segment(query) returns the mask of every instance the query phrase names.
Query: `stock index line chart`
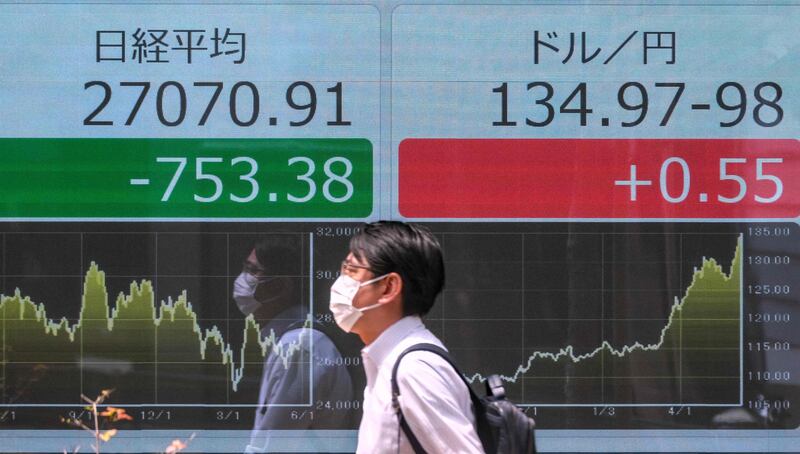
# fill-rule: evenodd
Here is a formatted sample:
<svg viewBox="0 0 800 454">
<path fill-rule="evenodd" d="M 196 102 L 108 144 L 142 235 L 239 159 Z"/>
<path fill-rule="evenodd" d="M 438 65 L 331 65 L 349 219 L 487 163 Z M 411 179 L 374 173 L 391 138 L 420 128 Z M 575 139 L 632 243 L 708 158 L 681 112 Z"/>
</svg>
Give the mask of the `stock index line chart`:
<svg viewBox="0 0 800 454">
<path fill-rule="evenodd" d="M 235 233 L 161 233 L 125 232 L 112 234 L 89 232 L 47 232 L 3 235 L 4 291 L 0 301 L 3 407 L 26 407 L 80 405 L 80 396 L 96 394 L 100 389 L 114 388 L 119 405 L 152 407 L 256 406 L 262 366 L 267 355 L 275 355 L 285 367 L 295 366 L 308 391 L 303 401 L 288 404 L 308 407 L 313 391 L 310 387 L 311 367 L 309 330 L 303 330 L 300 338 L 286 343 L 271 327 L 262 327 L 253 315 L 239 313 L 231 297 L 233 281 L 241 271 L 242 261 L 257 239 L 266 235 Z M 303 246 L 288 277 L 299 290 L 302 326 L 310 329 L 312 322 L 309 304 L 314 288 L 310 270 L 313 265 L 313 237 L 306 233 L 282 232 L 271 236 L 283 237 L 292 236 Z M 85 266 L 83 274 L 75 271 Z"/>
</svg>

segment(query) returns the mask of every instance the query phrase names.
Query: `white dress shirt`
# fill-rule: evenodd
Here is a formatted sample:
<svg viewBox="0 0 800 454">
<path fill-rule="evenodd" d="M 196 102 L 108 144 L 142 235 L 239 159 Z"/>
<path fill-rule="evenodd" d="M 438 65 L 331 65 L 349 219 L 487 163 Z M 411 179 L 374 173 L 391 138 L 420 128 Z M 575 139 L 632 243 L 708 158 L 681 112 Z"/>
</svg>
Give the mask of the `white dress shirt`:
<svg viewBox="0 0 800 454">
<path fill-rule="evenodd" d="M 467 454 L 484 452 L 477 434 L 471 399 L 466 385 L 446 360 L 431 352 L 418 351 L 410 353 L 404 357 L 398 370 L 399 402 L 406 420 L 422 447 L 430 454 L 449 453 Z M 442 343 L 426 328 L 418 316 L 409 316 L 398 321 L 382 333 L 374 342 L 363 349 L 362 354 L 367 380 L 367 385 L 364 392 L 363 417 L 359 428 L 357 454 L 399 453 L 414 453 L 413 449 L 400 427 L 398 417 L 392 406 L 391 373 L 396 359 L 406 348 L 419 343 L 430 343 L 443 347 Z"/>
</svg>

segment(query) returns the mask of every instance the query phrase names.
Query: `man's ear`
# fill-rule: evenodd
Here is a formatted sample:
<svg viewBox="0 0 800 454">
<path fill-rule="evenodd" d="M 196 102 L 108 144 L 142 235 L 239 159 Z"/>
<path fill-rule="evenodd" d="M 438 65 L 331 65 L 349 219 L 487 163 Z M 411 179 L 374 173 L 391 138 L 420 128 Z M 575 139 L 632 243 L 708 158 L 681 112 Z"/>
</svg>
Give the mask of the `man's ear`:
<svg viewBox="0 0 800 454">
<path fill-rule="evenodd" d="M 403 282 L 401 276 L 395 272 L 390 272 L 384 280 L 384 289 L 381 296 L 377 302 L 384 303 L 398 299 L 402 296 Z"/>
</svg>

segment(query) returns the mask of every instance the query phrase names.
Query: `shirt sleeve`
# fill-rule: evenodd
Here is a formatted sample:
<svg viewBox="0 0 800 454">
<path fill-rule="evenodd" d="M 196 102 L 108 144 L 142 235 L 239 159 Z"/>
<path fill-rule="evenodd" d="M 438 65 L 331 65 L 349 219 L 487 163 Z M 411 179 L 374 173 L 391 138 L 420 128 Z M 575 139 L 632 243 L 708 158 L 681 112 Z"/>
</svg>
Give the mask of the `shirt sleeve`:
<svg viewBox="0 0 800 454">
<path fill-rule="evenodd" d="M 466 385 L 449 363 L 434 353 L 426 352 L 411 352 L 403 359 L 398 371 L 397 379 L 400 392 L 400 404 L 407 423 L 424 449 L 431 454 L 446 453 L 484 453 L 474 425 L 475 420 L 472 405 Z"/>
</svg>

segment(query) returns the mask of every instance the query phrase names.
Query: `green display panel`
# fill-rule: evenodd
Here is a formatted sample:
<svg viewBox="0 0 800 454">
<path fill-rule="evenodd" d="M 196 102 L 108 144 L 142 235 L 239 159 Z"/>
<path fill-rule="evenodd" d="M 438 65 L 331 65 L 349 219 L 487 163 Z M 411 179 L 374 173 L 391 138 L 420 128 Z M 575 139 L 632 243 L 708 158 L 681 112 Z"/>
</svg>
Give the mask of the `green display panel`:
<svg viewBox="0 0 800 454">
<path fill-rule="evenodd" d="M 302 217 L 353 218 L 369 216 L 372 205 L 372 146 L 368 140 L 360 139 L 0 139 L 3 160 L 0 217 L 15 218 L 290 218 Z"/>
</svg>

